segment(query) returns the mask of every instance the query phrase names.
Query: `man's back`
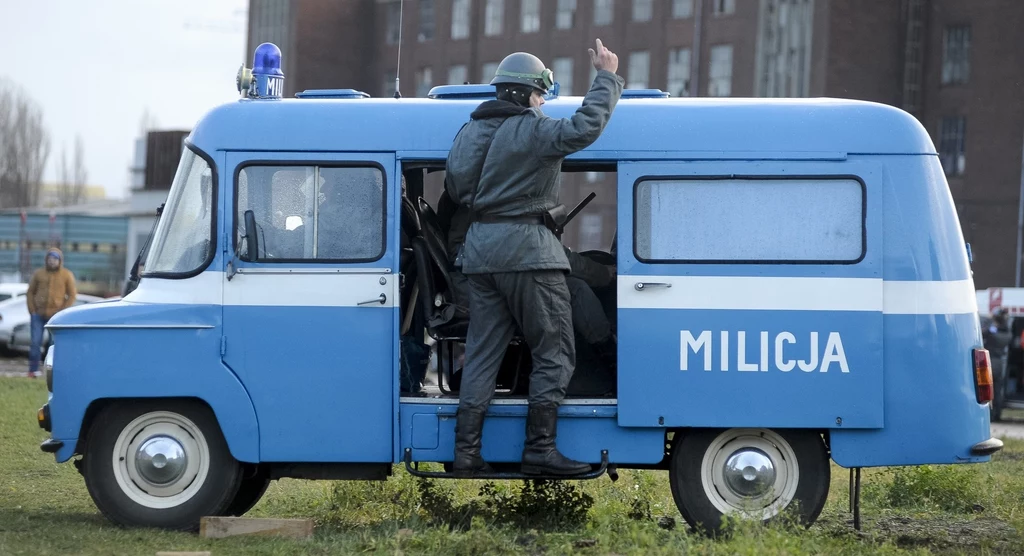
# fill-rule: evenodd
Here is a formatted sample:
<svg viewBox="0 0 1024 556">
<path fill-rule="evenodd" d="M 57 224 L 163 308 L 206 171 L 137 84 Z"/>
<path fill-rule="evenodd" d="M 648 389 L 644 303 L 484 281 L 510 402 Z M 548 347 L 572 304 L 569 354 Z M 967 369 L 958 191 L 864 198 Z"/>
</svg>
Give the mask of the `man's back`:
<svg viewBox="0 0 1024 556">
<path fill-rule="evenodd" d="M 588 146 L 597 140 L 607 123 L 621 93 L 623 80 L 612 72 L 599 71 L 592 87 L 574 116 L 568 119 L 554 119 L 546 116 L 537 108 L 525 108 L 506 101 L 486 101 L 474 112 L 471 120 L 457 136 L 448 159 L 446 186 L 458 203 L 471 207 L 476 216 L 515 216 L 538 215 L 559 205 L 561 163 L 564 157 Z M 465 242 L 464 272 L 470 273 L 569 268 L 560 242 L 548 229 L 534 224 L 513 222 L 502 222 L 470 227 Z"/>
</svg>

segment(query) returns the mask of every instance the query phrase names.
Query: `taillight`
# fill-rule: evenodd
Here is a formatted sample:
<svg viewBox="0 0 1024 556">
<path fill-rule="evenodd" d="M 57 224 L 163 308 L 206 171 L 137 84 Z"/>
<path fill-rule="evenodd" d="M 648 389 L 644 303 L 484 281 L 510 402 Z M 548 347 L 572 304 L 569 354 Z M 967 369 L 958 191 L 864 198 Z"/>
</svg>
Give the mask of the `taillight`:
<svg viewBox="0 0 1024 556">
<path fill-rule="evenodd" d="M 989 353 L 987 349 L 973 349 L 974 369 L 974 375 L 976 390 L 976 396 L 978 404 L 984 404 L 993 400 L 994 394 L 992 372 Z"/>
</svg>

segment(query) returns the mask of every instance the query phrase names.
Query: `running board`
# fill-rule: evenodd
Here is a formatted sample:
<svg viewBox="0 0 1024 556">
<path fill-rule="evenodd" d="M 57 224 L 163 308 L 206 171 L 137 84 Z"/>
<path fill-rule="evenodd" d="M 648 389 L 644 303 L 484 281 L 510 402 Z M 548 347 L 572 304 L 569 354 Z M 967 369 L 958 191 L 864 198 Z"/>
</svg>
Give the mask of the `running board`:
<svg viewBox="0 0 1024 556">
<path fill-rule="evenodd" d="M 457 476 L 453 473 L 421 471 L 417 468 L 419 462 L 412 462 L 411 448 L 405 448 L 403 461 L 407 471 L 414 476 L 425 478 L 452 479 L 513 480 L 581 480 L 595 479 L 606 473 L 613 482 L 617 481 L 618 475 L 616 466 L 608 463 L 608 450 L 602 450 L 601 462 L 598 468 L 586 473 L 573 475 L 533 475 L 520 472 L 498 472 L 487 474 L 474 474 L 470 476 Z"/>
</svg>

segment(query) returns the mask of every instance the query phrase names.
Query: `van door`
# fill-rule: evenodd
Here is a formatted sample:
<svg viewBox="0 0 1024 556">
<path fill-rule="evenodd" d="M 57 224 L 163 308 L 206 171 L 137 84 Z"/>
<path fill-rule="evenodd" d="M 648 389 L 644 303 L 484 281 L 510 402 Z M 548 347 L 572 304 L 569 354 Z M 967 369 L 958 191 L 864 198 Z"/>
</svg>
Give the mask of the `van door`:
<svg viewBox="0 0 1024 556">
<path fill-rule="evenodd" d="M 618 177 L 618 257 L 619 421 L 622 426 L 767 427 L 882 427 L 883 387 L 882 170 L 872 164 L 839 160 L 832 162 L 792 161 L 651 163 L 620 163 Z"/>
<path fill-rule="evenodd" d="M 391 462 L 395 394 L 397 295 L 396 248 L 397 244 L 395 160 L 393 154 L 303 154 L 229 153 L 227 166 L 233 177 L 234 195 L 225 200 L 225 212 L 233 221 L 224 244 L 228 261 L 240 245 L 242 253 L 256 253 L 256 261 L 235 260 L 236 268 L 227 268 L 224 286 L 224 361 L 237 373 L 251 396 L 259 420 L 261 461 L 318 462 Z M 254 247 L 245 236 L 247 210 L 256 225 Z"/>
</svg>

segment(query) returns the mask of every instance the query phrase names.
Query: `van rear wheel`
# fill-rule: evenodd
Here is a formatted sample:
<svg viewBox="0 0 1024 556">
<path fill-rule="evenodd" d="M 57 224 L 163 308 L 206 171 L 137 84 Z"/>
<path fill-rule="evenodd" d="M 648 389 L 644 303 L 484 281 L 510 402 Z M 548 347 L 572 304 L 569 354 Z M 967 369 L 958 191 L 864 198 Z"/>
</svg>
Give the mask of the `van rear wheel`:
<svg viewBox="0 0 1024 556">
<path fill-rule="evenodd" d="M 812 431 L 733 428 L 729 429 L 702 429 L 683 433 L 676 439 L 670 466 L 670 482 L 674 499 L 681 514 L 690 526 L 712 535 L 722 531 L 723 514 L 769 522 L 786 512 L 793 512 L 801 523 L 808 526 L 814 522 L 823 508 L 828 495 L 830 480 L 829 456 L 821 436 Z"/>
<path fill-rule="evenodd" d="M 242 478 L 240 464 L 232 457 L 213 412 L 205 405 L 195 401 L 140 400 L 108 406 L 96 416 L 87 434 L 82 470 L 88 490 L 99 510 L 110 520 L 121 525 L 181 530 L 197 530 L 202 516 L 221 515 L 234 498 Z"/>
</svg>

